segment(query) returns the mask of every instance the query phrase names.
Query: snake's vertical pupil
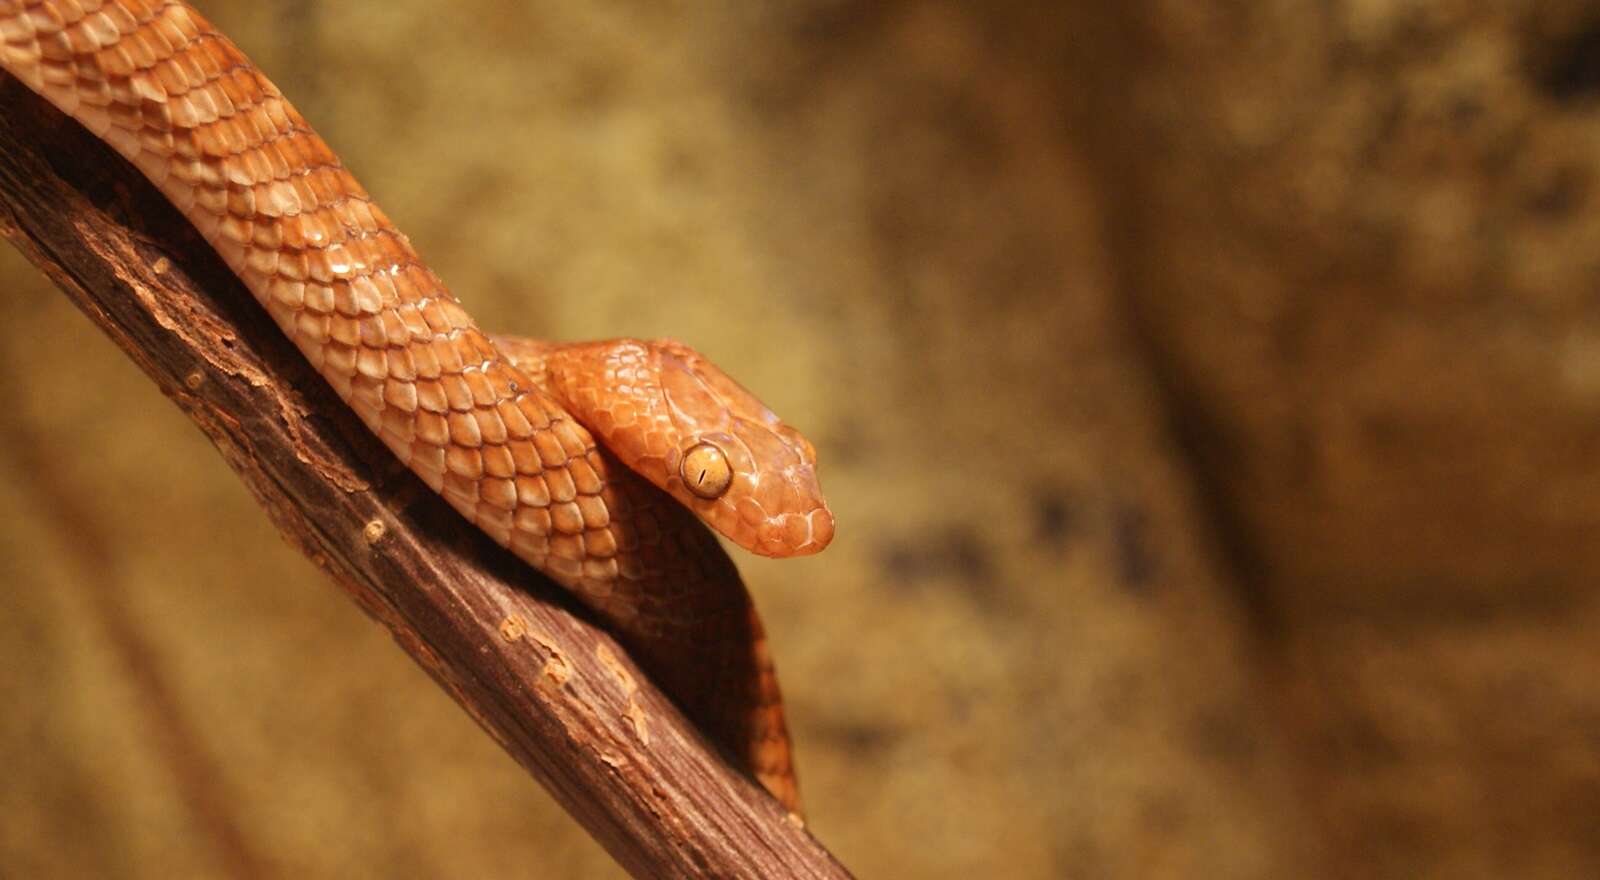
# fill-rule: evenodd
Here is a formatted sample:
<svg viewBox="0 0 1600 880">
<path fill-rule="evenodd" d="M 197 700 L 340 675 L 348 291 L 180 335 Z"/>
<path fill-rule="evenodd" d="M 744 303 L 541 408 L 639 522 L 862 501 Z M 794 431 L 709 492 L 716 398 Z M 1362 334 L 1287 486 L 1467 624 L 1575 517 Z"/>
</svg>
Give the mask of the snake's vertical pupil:
<svg viewBox="0 0 1600 880">
<path fill-rule="evenodd" d="M 684 454 L 680 467 L 680 474 L 691 493 L 703 499 L 715 499 L 726 492 L 731 482 L 731 468 L 724 453 L 712 443 L 702 442 L 692 447 Z"/>
</svg>

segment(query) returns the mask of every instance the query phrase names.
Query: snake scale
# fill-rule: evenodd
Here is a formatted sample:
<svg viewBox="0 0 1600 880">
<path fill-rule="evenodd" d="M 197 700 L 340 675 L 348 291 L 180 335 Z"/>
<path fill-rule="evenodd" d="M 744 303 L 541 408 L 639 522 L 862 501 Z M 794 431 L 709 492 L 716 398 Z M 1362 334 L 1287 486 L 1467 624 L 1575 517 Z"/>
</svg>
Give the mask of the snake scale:
<svg viewBox="0 0 1600 880">
<path fill-rule="evenodd" d="M 344 401 L 417 476 L 490 537 L 580 597 L 628 647 L 661 687 L 726 755 L 793 810 L 800 800 L 779 689 L 760 621 L 736 569 L 706 526 L 759 555 L 788 556 L 820 551 L 833 536 L 833 519 L 820 494 L 812 445 L 726 375 L 682 343 L 626 339 L 565 345 L 485 335 L 319 136 L 255 65 L 193 8 L 176 0 L 0 0 L 0 66 L 100 137 L 141 171 L 192 222 Z"/>
</svg>

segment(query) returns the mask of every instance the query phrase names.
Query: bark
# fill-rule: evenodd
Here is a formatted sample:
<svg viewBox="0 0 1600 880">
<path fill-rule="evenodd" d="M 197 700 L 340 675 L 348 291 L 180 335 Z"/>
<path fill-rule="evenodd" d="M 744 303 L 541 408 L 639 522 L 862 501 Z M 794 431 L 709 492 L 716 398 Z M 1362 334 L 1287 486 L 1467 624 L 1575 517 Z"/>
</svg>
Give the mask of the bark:
<svg viewBox="0 0 1600 880">
<path fill-rule="evenodd" d="M 325 570 L 368 613 L 391 630 L 397 642 L 630 872 L 639 877 L 842 877 L 848 874 L 805 829 L 753 783 L 729 768 L 610 638 L 564 592 L 480 534 L 395 461 L 325 385 L 205 243 L 132 167 L 15 81 L 0 76 L 0 229 L 207 434 L 289 541 Z"/>
</svg>

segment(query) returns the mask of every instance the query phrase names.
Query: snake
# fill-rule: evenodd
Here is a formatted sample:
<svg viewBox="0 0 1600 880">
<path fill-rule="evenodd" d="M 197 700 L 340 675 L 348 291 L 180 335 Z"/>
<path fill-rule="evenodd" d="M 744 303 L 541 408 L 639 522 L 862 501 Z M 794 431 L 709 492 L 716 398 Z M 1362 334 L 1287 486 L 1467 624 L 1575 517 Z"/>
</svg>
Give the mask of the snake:
<svg viewBox="0 0 1600 880">
<path fill-rule="evenodd" d="M 801 809 L 792 748 L 765 630 L 738 572 L 711 530 L 746 550 L 773 558 L 822 551 L 834 534 L 834 519 L 819 489 L 815 447 L 727 374 L 681 341 L 632 339 L 563 343 L 487 334 L 472 318 L 329 147 L 259 68 L 195 9 L 180 0 L 0 0 L 0 67 L 104 141 L 154 184 L 203 236 L 348 407 L 417 477 L 490 538 L 580 598 L 620 640 L 663 691 L 725 756 L 792 811 Z"/>
</svg>

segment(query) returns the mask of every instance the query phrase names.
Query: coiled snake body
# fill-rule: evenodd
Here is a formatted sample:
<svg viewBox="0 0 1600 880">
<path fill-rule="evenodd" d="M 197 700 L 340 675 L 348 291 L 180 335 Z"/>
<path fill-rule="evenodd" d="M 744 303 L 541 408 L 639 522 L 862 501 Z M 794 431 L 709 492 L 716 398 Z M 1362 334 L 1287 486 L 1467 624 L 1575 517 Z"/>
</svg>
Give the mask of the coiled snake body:
<svg viewBox="0 0 1600 880">
<path fill-rule="evenodd" d="M 798 792 L 777 683 L 759 620 L 733 565 L 700 520 L 753 552 L 776 557 L 816 552 L 831 540 L 834 522 L 820 495 L 811 445 L 720 371 L 680 343 L 630 340 L 563 345 L 485 335 L 304 119 L 236 46 L 185 3 L 168 0 L 0 0 L 0 65 L 130 159 L 190 219 L 342 398 L 403 462 L 474 524 L 592 606 L 706 735 L 790 808 L 798 808 Z"/>
</svg>

